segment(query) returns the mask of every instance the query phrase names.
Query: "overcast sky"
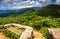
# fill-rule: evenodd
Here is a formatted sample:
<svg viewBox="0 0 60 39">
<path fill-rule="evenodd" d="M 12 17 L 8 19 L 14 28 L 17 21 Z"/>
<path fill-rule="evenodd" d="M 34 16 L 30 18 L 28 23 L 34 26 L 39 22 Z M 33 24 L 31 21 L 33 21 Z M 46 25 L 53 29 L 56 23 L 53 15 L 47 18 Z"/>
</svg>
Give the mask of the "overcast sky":
<svg viewBox="0 0 60 39">
<path fill-rule="evenodd" d="M 20 2 L 20 0 L 14 0 L 13 2 L 12 0 L 3 0 L 3 3 L 1 2 L 2 0 L 0 0 L 0 10 L 5 10 L 5 9 L 20 9 L 20 8 L 24 8 L 27 7 L 27 5 L 29 5 L 28 7 L 32 7 L 37 5 L 40 6 L 40 7 L 46 4 L 49 4 L 49 2 L 48 3 L 38 3 L 36 0 L 35 1 L 30 1 L 30 4 L 29 4 L 29 2 L 23 3 Z M 56 2 L 56 0 L 51 0 L 50 2 L 52 3 L 55 3 Z M 46 0 L 42 0 L 42 2 L 45 2 Z M 14 3 L 14 1 L 18 1 Z M 26 6 L 23 6 L 24 5 L 26 4 Z M 32 5 L 30 6 L 30 5 Z M 3 3 L 4 3 L 4 4 Z M 21 7 L 22 6 L 22 7 Z"/>
</svg>

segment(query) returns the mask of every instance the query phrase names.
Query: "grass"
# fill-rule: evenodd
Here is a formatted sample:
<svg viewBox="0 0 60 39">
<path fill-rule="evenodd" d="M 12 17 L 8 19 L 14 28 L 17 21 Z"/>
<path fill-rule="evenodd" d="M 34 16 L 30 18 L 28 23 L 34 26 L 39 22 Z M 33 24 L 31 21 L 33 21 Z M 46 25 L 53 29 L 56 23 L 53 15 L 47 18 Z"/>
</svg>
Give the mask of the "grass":
<svg viewBox="0 0 60 39">
<path fill-rule="evenodd" d="M 0 32 L 0 38 L 3 39 L 14 39 L 12 37 L 8 36 L 6 36 L 8 35 L 2 32 Z"/>
<path fill-rule="evenodd" d="M 42 36 L 45 36 L 47 39 L 46 33 L 47 35 L 47 27 L 44 27 L 39 30 L 37 31 L 40 32 L 44 35 Z"/>
<path fill-rule="evenodd" d="M 23 30 L 17 27 L 8 26 L 8 27 L 1 28 L 0 31 L 2 33 L 5 35 L 6 35 L 7 39 L 9 36 L 9 38 L 14 39 L 19 39 L 20 38 L 20 34 L 24 31 Z"/>
<path fill-rule="evenodd" d="M 19 39 L 20 37 L 20 36 L 12 32 L 7 29 L 4 29 L 4 28 L 0 31 L 6 34 L 8 36 L 13 38 L 14 39 Z"/>
<path fill-rule="evenodd" d="M 8 30 L 17 34 L 17 35 L 21 35 L 24 30 L 25 29 L 22 29 L 18 27 L 14 26 L 16 27 L 11 26 L 6 28 L 8 29 Z"/>
</svg>

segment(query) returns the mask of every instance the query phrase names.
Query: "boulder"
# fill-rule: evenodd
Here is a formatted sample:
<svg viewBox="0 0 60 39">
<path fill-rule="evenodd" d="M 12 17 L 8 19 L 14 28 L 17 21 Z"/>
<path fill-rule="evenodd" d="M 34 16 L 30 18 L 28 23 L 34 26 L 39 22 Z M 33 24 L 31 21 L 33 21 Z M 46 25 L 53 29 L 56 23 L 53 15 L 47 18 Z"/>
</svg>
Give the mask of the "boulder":
<svg viewBox="0 0 60 39">
<path fill-rule="evenodd" d="M 47 39 L 60 39 L 60 28 L 49 28 L 47 34 Z"/>
<path fill-rule="evenodd" d="M 31 27 L 18 24 L 14 23 L 10 23 L 12 24 L 6 24 L 3 26 L 7 27 L 11 25 L 16 26 L 20 28 L 25 29 L 23 33 L 22 31 L 22 34 L 21 34 L 19 39 L 33 39 L 33 28 Z"/>
<path fill-rule="evenodd" d="M 5 26 L 2 25 L 0 25 L 0 29 L 1 29 Z"/>
</svg>

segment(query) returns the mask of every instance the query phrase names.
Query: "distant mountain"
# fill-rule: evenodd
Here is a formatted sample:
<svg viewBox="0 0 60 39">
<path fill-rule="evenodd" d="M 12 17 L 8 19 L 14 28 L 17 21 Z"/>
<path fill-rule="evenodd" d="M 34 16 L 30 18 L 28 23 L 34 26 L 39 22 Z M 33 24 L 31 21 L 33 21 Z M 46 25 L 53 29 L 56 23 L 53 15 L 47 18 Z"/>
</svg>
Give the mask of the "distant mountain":
<svg viewBox="0 0 60 39">
<path fill-rule="evenodd" d="M 13 10 L 0 10 L 0 16 L 3 17 L 13 14 L 22 14 L 29 11 L 36 11 L 32 8 L 23 8 L 25 9 Z"/>
<path fill-rule="evenodd" d="M 13 13 L 17 13 L 28 9 L 29 8 L 24 8 L 24 9 L 12 10 L 0 10 L 0 14 L 6 14 Z"/>
<path fill-rule="evenodd" d="M 27 11 L 32 9 L 37 10 L 41 9 L 43 7 L 34 7 L 30 8 L 25 8 L 21 9 L 9 10 L 0 10 L 0 14 L 8 14 L 19 13 L 27 10 Z"/>
</svg>

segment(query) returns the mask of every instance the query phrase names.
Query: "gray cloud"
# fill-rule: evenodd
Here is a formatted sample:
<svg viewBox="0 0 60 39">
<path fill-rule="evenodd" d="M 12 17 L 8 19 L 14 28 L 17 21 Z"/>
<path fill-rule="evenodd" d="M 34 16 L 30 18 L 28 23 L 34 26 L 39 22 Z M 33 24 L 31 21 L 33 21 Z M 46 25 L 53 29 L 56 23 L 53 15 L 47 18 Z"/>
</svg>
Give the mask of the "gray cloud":
<svg viewBox="0 0 60 39">
<path fill-rule="evenodd" d="M 22 8 L 26 8 L 30 7 L 28 8 L 33 7 L 41 7 L 45 6 L 49 4 L 51 4 L 51 0 L 39 0 L 35 1 L 25 0 L 0 0 L 0 9 L 18 9 Z M 57 2 L 56 1 L 56 3 L 57 3 Z"/>
<path fill-rule="evenodd" d="M 60 0 L 56 0 L 56 4 L 60 5 Z"/>
</svg>

